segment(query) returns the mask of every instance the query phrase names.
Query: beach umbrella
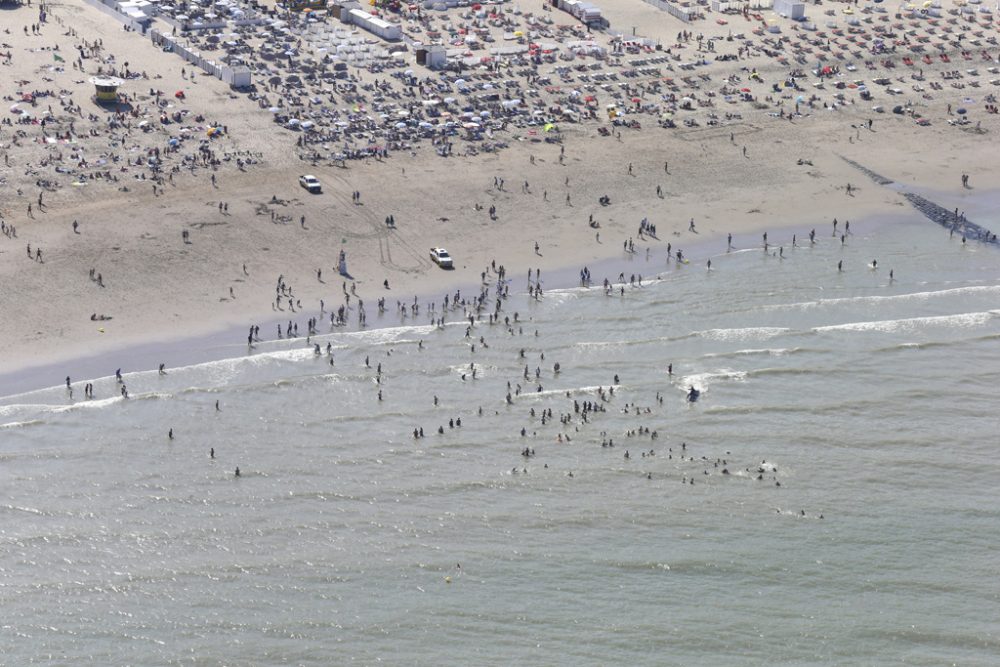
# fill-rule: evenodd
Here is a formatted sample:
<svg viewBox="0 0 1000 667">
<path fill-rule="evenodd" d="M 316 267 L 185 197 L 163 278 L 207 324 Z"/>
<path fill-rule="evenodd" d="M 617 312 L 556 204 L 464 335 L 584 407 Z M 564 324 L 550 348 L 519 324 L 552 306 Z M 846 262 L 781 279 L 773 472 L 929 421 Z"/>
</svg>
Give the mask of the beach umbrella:
<svg viewBox="0 0 1000 667">
<path fill-rule="evenodd" d="M 960 108 L 956 110 L 956 113 L 960 115 L 965 115 L 967 112 L 968 111 L 964 108 Z"/>
</svg>

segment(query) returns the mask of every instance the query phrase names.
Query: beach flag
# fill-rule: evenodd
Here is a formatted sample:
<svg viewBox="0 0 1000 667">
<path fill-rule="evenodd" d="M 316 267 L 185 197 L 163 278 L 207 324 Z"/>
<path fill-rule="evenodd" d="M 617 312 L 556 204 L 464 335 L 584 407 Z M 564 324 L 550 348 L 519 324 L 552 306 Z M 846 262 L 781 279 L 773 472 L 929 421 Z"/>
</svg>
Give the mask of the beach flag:
<svg viewBox="0 0 1000 667">
<path fill-rule="evenodd" d="M 53 53 L 55 62 L 64 62 L 64 58 L 63 58 L 57 54 L 54 54 Z"/>
</svg>

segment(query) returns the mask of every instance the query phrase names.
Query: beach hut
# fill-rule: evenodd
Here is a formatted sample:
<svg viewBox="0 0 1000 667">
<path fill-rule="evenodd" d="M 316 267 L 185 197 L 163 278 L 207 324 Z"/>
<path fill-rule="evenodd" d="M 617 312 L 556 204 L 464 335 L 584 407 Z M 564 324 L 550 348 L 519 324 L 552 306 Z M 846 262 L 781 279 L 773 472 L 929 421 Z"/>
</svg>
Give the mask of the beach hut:
<svg viewBox="0 0 1000 667">
<path fill-rule="evenodd" d="M 794 0 L 775 0 L 773 6 L 773 10 L 778 14 L 794 20 L 802 20 L 805 16 L 805 3 Z"/>
<path fill-rule="evenodd" d="M 438 45 L 425 45 L 416 49 L 416 64 L 425 66 L 429 69 L 441 69 L 447 65 L 447 53 L 445 47 Z"/>
<path fill-rule="evenodd" d="M 119 78 L 107 76 L 95 76 L 89 80 L 95 87 L 96 91 L 95 98 L 98 103 L 114 103 L 118 101 L 118 88 L 122 85 L 123 81 Z"/>
</svg>

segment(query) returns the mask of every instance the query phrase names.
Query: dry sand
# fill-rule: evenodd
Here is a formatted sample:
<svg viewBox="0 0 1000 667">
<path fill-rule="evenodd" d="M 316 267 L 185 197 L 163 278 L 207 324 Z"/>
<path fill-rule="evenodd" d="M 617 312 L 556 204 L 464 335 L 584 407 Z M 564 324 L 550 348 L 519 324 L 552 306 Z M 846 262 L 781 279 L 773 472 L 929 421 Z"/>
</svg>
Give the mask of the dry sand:
<svg viewBox="0 0 1000 667">
<path fill-rule="evenodd" d="M 1 152 L 9 159 L 0 188 L 0 213 L 17 231 L 17 239 L 0 236 L 0 275 L 4 316 L 0 322 L 0 373 L 121 349 L 133 344 L 204 334 L 288 315 L 273 311 L 276 278 L 282 274 L 304 307 L 298 319 L 318 314 L 320 298 L 333 307 L 340 301 L 342 279 L 335 270 L 339 250 L 347 251 L 349 270 L 372 314 L 376 298 L 410 300 L 414 294 L 438 294 L 455 285 L 477 285 L 480 273 L 494 259 L 516 277 L 533 267 L 549 271 L 623 257 L 622 240 L 635 236 L 637 249 L 664 253 L 667 242 L 680 249 L 716 237 L 722 251 L 727 232 L 739 236 L 769 230 L 771 243 L 787 243 L 793 231 L 802 238 L 811 227 L 828 234 L 831 218 L 852 219 L 911 210 L 897 192 L 875 184 L 840 158 L 846 156 L 896 180 L 964 196 L 959 174 L 970 173 L 973 188 L 995 182 L 997 116 L 982 117 L 982 135 L 944 124 L 946 97 L 925 102 L 925 115 L 942 118 L 930 127 L 917 127 L 910 117 L 874 113 L 859 104 L 790 121 L 743 109 L 744 121 L 724 127 L 621 129 L 621 138 L 598 136 L 598 121 L 562 127 L 565 162 L 559 165 L 560 146 L 512 129 L 509 149 L 498 154 L 440 158 L 427 146 L 380 161 L 348 161 L 346 168 L 306 165 L 295 154 L 296 133 L 274 125 L 269 114 L 213 77 L 198 74 L 196 85 L 180 75 L 191 67 L 81 1 L 55 6 L 39 37 L 20 30 L 36 20 L 36 6 L 0 12 L 8 31 L 0 39 L 13 57 L 1 68 L 5 109 L 30 90 L 61 90 L 88 114 L 108 115 L 90 100 L 97 59 L 84 60 L 84 73 L 69 67 L 77 43 L 102 39 L 106 54 L 151 78 L 124 84 L 138 105 L 149 105 L 148 88 L 187 93 L 175 106 L 227 125 L 230 134 L 210 143 L 217 155 L 246 151 L 260 155 L 260 162 L 241 172 L 231 160 L 216 169 L 183 170 L 154 197 L 150 181 L 135 180 L 136 168 L 121 174 L 119 182 L 93 181 L 44 193 L 45 212 L 37 211 L 38 181 L 52 172 L 40 163 L 50 151 L 69 153 L 74 145 L 38 143 L 39 125 L 0 126 Z M 665 41 L 684 26 L 638 0 L 602 3 L 617 25 L 656 26 Z M 132 130 L 119 154 L 144 155 L 146 147 L 163 147 L 165 135 L 158 127 L 148 134 Z M 454 272 L 441 271 L 429 260 L 428 249 L 439 244 L 449 249 L 457 264 Z M 323 195 L 309 195 L 296 184 L 301 173 L 315 173 L 325 185 Z M 635 230 L 644 216 L 657 226 L 659 240 L 638 241 Z M 108 138 L 78 142 L 88 160 L 96 160 Z M 765 57 L 753 63 L 766 78 L 785 69 Z M 716 63 L 708 71 L 739 72 L 744 63 Z M 27 258 L 26 245 L 43 250 L 43 263 Z M 724 33 L 729 29 L 709 20 L 696 28 Z M 36 111 L 50 104 L 59 116 L 58 99 L 40 98 Z M 600 243 L 587 223 L 590 213 L 600 224 Z M 854 128 L 869 118 L 875 118 L 874 132 Z M 103 276 L 103 289 L 88 277 L 91 268 Z M 57 46 L 67 62 L 55 64 L 51 48 Z M 494 189 L 494 177 L 506 179 L 505 192 Z M 396 230 L 385 229 L 384 218 L 396 218 Z M 92 322 L 95 313 L 114 317 L 108 322 Z M 612 197 L 610 207 L 597 204 L 603 193 Z M 486 215 L 490 204 L 497 206 L 497 221 Z M 351 204 L 353 191 L 361 191 L 361 205 Z M 687 231 L 690 218 L 696 219 L 697 233 Z M 271 211 L 288 222 L 272 223 Z M 16 144 L 13 132 L 26 133 Z M 858 189 L 849 197 L 846 183 Z"/>
</svg>

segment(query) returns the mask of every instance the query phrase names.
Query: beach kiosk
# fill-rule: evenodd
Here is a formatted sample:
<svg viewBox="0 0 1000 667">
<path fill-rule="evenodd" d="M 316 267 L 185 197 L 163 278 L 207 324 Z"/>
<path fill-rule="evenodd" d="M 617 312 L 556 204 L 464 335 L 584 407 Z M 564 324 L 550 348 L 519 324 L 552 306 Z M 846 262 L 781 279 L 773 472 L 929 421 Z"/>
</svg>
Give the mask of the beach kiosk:
<svg viewBox="0 0 1000 667">
<path fill-rule="evenodd" d="M 118 102 L 118 88 L 122 85 L 123 81 L 115 77 L 105 76 L 95 76 L 89 80 L 95 85 L 96 93 L 95 98 L 98 104 L 113 104 Z"/>
</svg>

